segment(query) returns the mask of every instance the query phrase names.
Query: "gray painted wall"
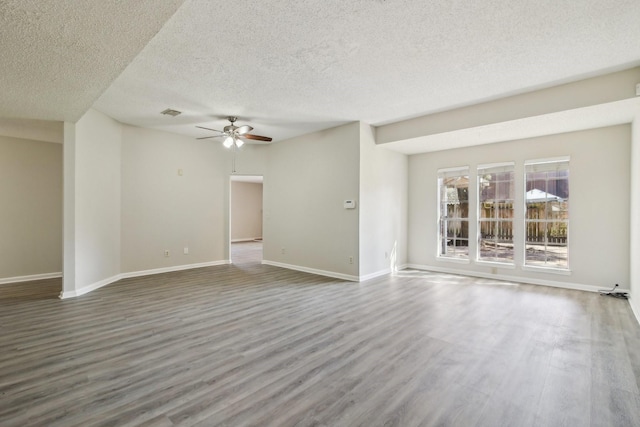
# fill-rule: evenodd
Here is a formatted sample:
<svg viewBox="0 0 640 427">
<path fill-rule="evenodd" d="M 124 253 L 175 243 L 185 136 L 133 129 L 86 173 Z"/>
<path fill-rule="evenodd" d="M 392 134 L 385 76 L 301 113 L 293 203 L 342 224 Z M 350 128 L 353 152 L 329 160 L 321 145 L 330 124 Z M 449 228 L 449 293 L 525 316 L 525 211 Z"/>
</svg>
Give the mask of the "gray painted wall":
<svg viewBox="0 0 640 427">
<path fill-rule="evenodd" d="M 120 257 L 121 161 L 122 127 L 118 122 L 95 110 L 90 110 L 75 124 L 65 124 L 64 159 L 65 163 L 64 180 L 64 236 L 65 253 L 63 287 L 63 297 L 75 296 L 117 276 L 120 272 Z"/>
<path fill-rule="evenodd" d="M 263 184 L 246 182 L 231 181 L 231 241 L 236 241 L 251 240 L 257 238 L 262 238 L 262 226 Z"/>
<path fill-rule="evenodd" d="M 0 136 L 0 282 L 14 281 L 21 277 L 45 274 L 61 274 L 62 268 L 62 144 Z"/>
<path fill-rule="evenodd" d="M 360 246 L 360 276 L 374 275 L 403 267 L 407 261 L 408 169 L 408 156 L 388 150 L 382 146 L 376 146 L 372 127 L 361 122 L 360 149 L 360 204 L 359 208 Z"/>
<path fill-rule="evenodd" d="M 409 264 L 470 274 L 475 273 L 526 279 L 532 281 L 571 285 L 576 284 L 602 288 L 611 287 L 615 282 L 628 289 L 630 285 L 629 247 L 630 201 L 630 163 L 631 133 L 629 124 L 613 127 L 444 151 L 411 156 L 409 162 Z M 516 269 L 499 268 L 494 272 L 491 266 L 479 264 L 473 261 L 476 241 L 470 241 L 471 263 L 463 264 L 437 258 L 437 169 L 468 165 L 471 171 L 470 194 L 470 236 L 476 236 L 476 183 L 474 172 L 478 164 L 516 161 L 516 188 L 524 189 L 523 166 L 525 160 L 550 158 L 570 155 L 570 234 L 569 239 L 570 275 L 526 271 L 522 270 L 524 230 L 521 222 L 515 221 Z M 523 191 L 518 191 L 515 205 L 520 207 L 520 218 L 524 209 Z"/>
<path fill-rule="evenodd" d="M 264 260 L 284 264 L 337 273 L 352 277 L 358 277 L 359 251 L 358 209 L 348 210 L 343 207 L 344 199 L 359 199 L 359 124 L 358 122 L 306 135 L 274 144 L 269 147 L 267 171 L 264 180 Z M 353 263 L 348 262 L 353 256 Z"/>
</svg>

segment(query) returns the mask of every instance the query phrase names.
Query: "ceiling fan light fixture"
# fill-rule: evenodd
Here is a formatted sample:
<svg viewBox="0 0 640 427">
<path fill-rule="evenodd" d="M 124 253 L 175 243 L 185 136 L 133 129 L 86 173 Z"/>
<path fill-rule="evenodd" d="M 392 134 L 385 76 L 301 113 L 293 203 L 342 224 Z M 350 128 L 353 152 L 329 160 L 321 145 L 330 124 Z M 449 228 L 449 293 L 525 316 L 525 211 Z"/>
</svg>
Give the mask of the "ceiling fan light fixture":
<svg viewBox="0 0 640 427">
<path fill-rule="evenodd" d="M 195 126 L 198 128 L 219 133 L 218 134 L 206 137 L 200 137 L 195 139 L 224 138 L 223 146 L 227 148 L 233 148 L 231 147 L 239 148 L 243 146 L 246 142 L 257 143 L 253 141 L 267 142 L 271 142 L 273 138 L 247 133 L 254 129 L 250 125 L 235 126 L 236 117 L 230 116 L 228 119 L 230 124 L 224 127 L 223 130 L 219 130 L 201 126 Z"/>
</svg>

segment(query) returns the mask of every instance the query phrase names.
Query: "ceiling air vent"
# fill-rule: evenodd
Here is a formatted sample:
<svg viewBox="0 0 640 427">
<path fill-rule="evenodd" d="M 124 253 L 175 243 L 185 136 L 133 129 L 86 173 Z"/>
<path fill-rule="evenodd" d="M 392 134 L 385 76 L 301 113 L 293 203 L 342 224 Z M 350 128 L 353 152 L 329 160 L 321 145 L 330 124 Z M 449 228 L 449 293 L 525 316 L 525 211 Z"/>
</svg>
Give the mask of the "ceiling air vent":
<svg viewBox="0 0 640 427">
<path fill-rule="evenodd" d="M 161 112 L 161 114 L 166 115 L 172 116 L 173 117 L 177 116 L 181 114 L 181 112 L 173 109 L 168 108 Z"/>
</svg>

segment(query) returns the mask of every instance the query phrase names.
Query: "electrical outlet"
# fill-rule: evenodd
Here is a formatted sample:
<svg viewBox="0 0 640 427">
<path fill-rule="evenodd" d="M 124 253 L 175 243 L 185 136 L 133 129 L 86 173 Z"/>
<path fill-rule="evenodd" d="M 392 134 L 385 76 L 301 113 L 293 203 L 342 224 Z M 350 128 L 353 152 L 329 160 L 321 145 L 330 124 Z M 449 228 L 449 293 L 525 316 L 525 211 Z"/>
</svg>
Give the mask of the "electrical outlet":
<svg viewBox="0 0 640 427">
<path fill-rule="evenodd" d="M 184 256 L 185 255 L 189 254 L 189 249 L 188 247 L 184 247 L 184 251 L 183 249 Z"/>
<path fill-rule="evenodd" d="M 171 256 L 170 255 L 170 251 L 169 250 L 165 250 L 164 252 L 164 256 L 167 257 Z"/>
<path fill-rule="evenodd" d="M 286 250 L 283 246 L 283 248 L 281 248 L 281 254 L 284 254 L 282 255 L 286 254 Z"/>
<path fill-rule="evenodd" d="M 387 259 L 388 259 L 388 252 L 385 251 L 384 254 L 384 258 Z"/>
<path fill-rule="evenodd" d="M 353 256 L 350 256 L 349 259 L 349 264 L 353 264 Z"/>
</svg>

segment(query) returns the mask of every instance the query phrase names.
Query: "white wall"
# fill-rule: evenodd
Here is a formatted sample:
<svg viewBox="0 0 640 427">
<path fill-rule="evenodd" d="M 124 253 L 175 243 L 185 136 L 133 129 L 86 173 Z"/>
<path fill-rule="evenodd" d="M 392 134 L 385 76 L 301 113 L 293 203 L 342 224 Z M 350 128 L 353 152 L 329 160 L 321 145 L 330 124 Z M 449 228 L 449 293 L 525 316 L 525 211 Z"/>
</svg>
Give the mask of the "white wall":
<svg viewBox="0 0 640 427">
<path fill-rule="evenodd" d="M 231 181 L 231 241 L 244 241 L 262 237 L 262 216 L 263 194 L 263 184 L 237 181 Z"/>
<path fill-rule="evenodd" d="M 629 253 L 630 267 L 630 280 L 631 298 L 630 302 L 637 320 L 640 322 L 640 262 L 637 261 L 640 259 L 640 111 L 637 111 L 632 126 L 631 157 L 630 204 L 631 202 L 630 217 L 630 249 Z"/>
<path fill-rule="evenodd" d="M 406 264 L 407 207 L 408 175 L 408 156 L 388 150 L 381 146 L 376 146 L 373 127 L 361 122 L 360 129 L 360 186 L 359 227 L 360 277 L 363 278 L 392 271 Z"/>
<path fill-rule="evenodd" d="M 381 126 L 377 130 L 377 144 L 385 143 L 485 125 L 538 116 L 550 113 L 569 110 L 627 99 L 636 97 L 636 85 L 640 80 L 640 66 L 629 69 L 526 93 L 502 98 L 495 100 L 418 117 Z"/>
<path fill-rule="evenodd" d="M 119 123 L 101 113 L 90 109 L 75 125 L 65 124 L 64 159 L 65 163 L 64 200 L 65 215 L 74 220 L 71 224 L 65 217 L 65 228 L 73 227 L 73 231 L 65 229 L 65 257 L 73 258 L 65 261 L 65 266 L 62 297 L 77 296 L 116 279 L 120 271 L 120 170 L 122 135 L 122 129 Z"/>
<path fill-rule="evenodd" d="M 411 156 L 409 163 L 409 264 L 416 266 L 464 273 L 519 278 L 524 281 L 582 287 L 603 288 L 619 283 L 621 287 L 629 288 L 629 272 L 630 172 L 630 125 L 612 127 L 550 136 Z M 436 258 L 437 233 L 437 169 L 442 168 L 469 165 L 472 172 L 470 199 L 470 235 L 475 235 L 476 229 L 474 221 L 476 197 L 474 171 L 478 164 L 512 161 L 516 161 L 516 188 L 523 188 L 523 164 L 524 160 L 570 155 L 570 237 L 569 250 L 571 275 L 524 271 L 521 267 L 523 254 L 517 252 L 515 269 L 500 268 L 494 273 L 491 267 L 474 263 L 462 264 Z M 523 227 L 516 222 L 515 248 L 523 248 Z M 523 191 L 519 191 L 515 203 L 523 204 Z M 476 241 L 470 241 L 470 253 L 475 255 Z"/>
<path fill-rule="evenodd" d="M 348 210 L 343 208 L 344 199 L 358 199 L 359 189 L 359 122 L 346 125 L 302 136 L 274 144 L 269 147 L 267 172 L 264 176 L 264 263 L 281 264 L 300 269 L 321 272 L 339 277 L 357 278 L 359 273 L 358 266 L 359 260 L 358 209 Z M 349 264 L 349 257 L 353 257 L 353 264 Z"/>
<path fill-rule="evenodd" d="M 124 125 L 122 157 L 122 247 L 121 257 L 122 273 L 134 273 L 187 266 L 228 262 L 229 179 L 232 169 L 232 153 L 217 141 L 201 140 L 169 133 Z M 247 145 L 237 154 L 236 169 L 252 174 L 262 174 L 264 170 L 264 147 Z M 165 257 L 164 250 L 170 250 L 170 257 Z M 188 254 L 184 254 L 184 248 L 188 248 Z"/>
<path fill-rule="evenodd" d="M 0 237 L 0 283 L 27 280 L 47 276 L 60 276 L 62 271 L 62 144 L 9 137 L 0 135 Z"/>
<path fill-rule="evenodd" d="M 75 295 L 76 258 L 75 239 L 76 232 L 75 221 L 75 175 L 76 127 L 74 123 L 64 122 L 64 129 L 63 136 L 64 140 L 63 151 L 63 288 L 59 297 L 71 296 Z"/>
<path fill-rule="evenodd" d="M 126 273 L 191 264 L 225 260 L 224 230 L 225 226 L 224 202 L 227 168 L 227 162 L 218 144 L 178 135 L 124 125 L 122 160 L 122 271 Z M 170 250 L 170 257 L 165 257 L 164 250 Z M 183 253 L 186 246 L 188 254 Z"/>
<path fill-rule="evenodd" d="M 232 173 L 232 154 L 218 143 L 120 124 L 95 110 L 91 110 L 76 124 L 65 123 L 64 164 L 64 263 L 63 298 L 77 296 L 127 276 L 186 268 L 202 265 L 229 262 L 229 178 Z M 237 155 L 236 170 L 245 174 L 264 174 L 266 160 L 265 147 L 248 145 Z M 164 250 L 169 250 L 170 256 L 165 258 Z M 186 246 L 189 254 L 183 253 Z"/>
<path fill-rule="evenodd" d="M 64 140 L 64 123 L 59 121 L 10 118 L 0 117 L 0 135 L 28 140 L 57 143 L 62 144 Z"/>
</svg>

